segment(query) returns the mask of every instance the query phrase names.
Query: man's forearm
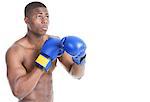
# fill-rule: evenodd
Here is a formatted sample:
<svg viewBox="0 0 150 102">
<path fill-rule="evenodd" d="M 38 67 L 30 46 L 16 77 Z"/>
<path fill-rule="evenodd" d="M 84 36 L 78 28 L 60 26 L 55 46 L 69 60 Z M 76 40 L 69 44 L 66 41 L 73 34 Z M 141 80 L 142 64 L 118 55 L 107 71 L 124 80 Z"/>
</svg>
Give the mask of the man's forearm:
<svg viewBox="0 0 150 102">
<path fill-rule="evenodd" d="M 70 74 L 74 77 L 78 79 L 79 79 L 84 75 L 85 65 L 84 64 L 80 65 L 78 65 L 74 63 L 71 68 L 70 70 Z"/>
<path fill-rule="evenodd" d="M 31 93 L 33 89 L 34 89 L 38 82 L 40 78 L 43 73 L 43 71 L 42 70 L 38 68 L 34 68 L 31 72 L 23 76 L 18 78 L 15 83 L 13 90 L 14 95 L 19 98 L 20 98 L 20 99 L 25 97 L 26 96 L 30 93 Z"/>
</svg>

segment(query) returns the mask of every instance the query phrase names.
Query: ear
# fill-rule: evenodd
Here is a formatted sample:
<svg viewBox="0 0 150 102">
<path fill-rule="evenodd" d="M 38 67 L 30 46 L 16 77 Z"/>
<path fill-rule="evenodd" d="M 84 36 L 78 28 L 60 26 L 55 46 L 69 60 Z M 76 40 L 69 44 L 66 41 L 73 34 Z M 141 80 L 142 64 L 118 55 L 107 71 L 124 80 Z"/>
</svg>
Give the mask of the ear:
<svg viewBox="0 0 150 102">
<path fill-rule="evenodd" d="M 29 22 L 29 18 L 27 17 L 25 17 L 24 20 L 27 25 Z"/>
</svg>

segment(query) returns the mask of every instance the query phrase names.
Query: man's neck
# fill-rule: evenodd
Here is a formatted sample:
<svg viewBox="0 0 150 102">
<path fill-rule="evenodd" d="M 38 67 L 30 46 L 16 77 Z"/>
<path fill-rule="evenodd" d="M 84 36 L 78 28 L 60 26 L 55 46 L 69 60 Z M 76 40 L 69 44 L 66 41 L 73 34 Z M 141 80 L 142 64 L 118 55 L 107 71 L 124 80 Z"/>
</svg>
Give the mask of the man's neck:
<svg viewBox="0 0 150 102">
<path fill-rule="evenodd" d="M 43 43 L 44 39 L 44 35 L 36 34 L 32 33 L 34 32 L 28 31 L 26 35 L 27 38 L 30 44 L 37 48 L 40 48 Z"/>
</svg>

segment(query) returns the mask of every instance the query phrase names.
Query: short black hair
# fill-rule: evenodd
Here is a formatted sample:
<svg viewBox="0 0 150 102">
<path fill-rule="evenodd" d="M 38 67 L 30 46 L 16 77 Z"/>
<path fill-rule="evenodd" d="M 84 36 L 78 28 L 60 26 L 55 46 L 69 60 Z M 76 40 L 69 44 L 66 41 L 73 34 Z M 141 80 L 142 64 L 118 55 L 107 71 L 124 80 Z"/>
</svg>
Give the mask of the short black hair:
<svg viewBox="0 0 150 102">
<path fill-rule="evenodd" d="M 43 7 L 47 8 L 43 3 L 39 2 L 32 2 L 28 4 L 27 4 L 25 8 L 24 13 L 25 17 L 29 16 L 27 15 L 31 13 L 29 12 L 34 9 L 39 7 Z"/>
</svg>

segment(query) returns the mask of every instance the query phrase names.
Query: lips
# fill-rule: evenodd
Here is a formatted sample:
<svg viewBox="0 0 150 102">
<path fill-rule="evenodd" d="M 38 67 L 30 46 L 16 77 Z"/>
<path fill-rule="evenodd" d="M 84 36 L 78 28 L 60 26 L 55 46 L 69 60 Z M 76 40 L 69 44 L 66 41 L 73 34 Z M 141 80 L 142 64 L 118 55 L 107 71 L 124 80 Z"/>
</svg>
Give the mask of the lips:
<svg viewBox="0 0 150 102">
<path fill-rule="evenodd" d="M 41 27 L 43 31 L 44 29 L 45 31 L 48 30 L 48 26 L 43 26 Z"/>
</svg>

